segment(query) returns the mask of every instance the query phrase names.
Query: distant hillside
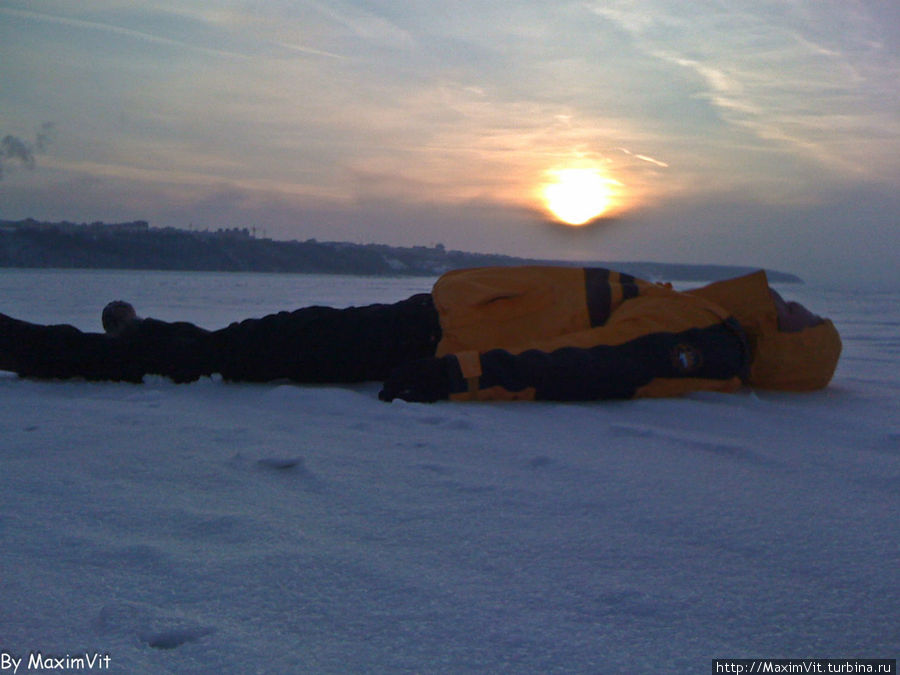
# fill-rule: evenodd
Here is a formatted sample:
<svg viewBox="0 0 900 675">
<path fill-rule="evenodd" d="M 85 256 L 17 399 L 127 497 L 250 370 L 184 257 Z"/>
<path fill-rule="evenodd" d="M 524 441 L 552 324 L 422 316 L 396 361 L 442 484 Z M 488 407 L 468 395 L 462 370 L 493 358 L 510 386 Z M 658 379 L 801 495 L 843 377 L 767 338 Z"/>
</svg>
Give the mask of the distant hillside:
<svg viewBox="0 0 900 675">
<path fill-rule="evenodd" d="M 151 228 L 146 221 L 110 224 L 100 223 L 81 224 L 68 222 L 48 223 L 29 219 L 21 221 L 0 221 L 0 267 L 127 269 L 276 272 L 285 273 L 324 273 L 391 276 L 436 276 L 451 269 L 482 266 L 506 266 L 524 264 L 555 264 L 610 267 L 647 279 L 712 281 L 745 273 L 757 268 L 711 265 L 688 265 L 648 262 L 572 262 L 518 258 L 496 254 L 484 254 L 447 250 L 441 244 L 431 247 L 398 247 L 376 244 L 306 241 L 279 241 L 257 237 L 248 229 L 196 231 L 173 228 Z M 775 271 L 767 271 L 772 282 L 801 283 L 797 276 Z"/>
</svg>

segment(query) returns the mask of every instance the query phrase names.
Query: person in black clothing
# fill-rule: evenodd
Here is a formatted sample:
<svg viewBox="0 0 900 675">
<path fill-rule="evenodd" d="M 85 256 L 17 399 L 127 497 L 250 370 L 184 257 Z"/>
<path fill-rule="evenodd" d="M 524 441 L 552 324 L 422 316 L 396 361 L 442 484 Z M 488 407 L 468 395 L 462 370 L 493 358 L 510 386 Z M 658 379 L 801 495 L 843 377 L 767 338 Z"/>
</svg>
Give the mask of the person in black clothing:
<svg viewBox="0 0 900 675">
<path fill-rule="evenodd" d="M 399 302 L 341 309 L 317 306 L 245 320 L 211 332 L 190 323 L 140 319 L 130 304 L 119 301 L 108 304 L 102 315 L 105 333 L 87 333 L 66 325 L 39 326 L 0 314 L 0 368 L 28 377 L 140 382 L 147 373 L 167 376 L 178 383 L 217 373 L 230 381 L 263 382 L 285 379 L 302 383 L 385 382 L 379 398 L 415 401 L 525 399 L 580 400 L 677 395 L 699 390 L 732 392 L 744 385 L 803 392 L 827 387 L 838 361 L 842 344 L 834 325 L 795 303 L 786 303 L 769 287 L 764 271 L 682 292 L 607 269 L 527 266 L 518 268 L 482 268 L 452 271 L 439 278 L 431 294 L 418 294 Z"/>
<path fill-rule="evenodd" d="M 0 314 L 0 370 L 11 370 L 24 377 L 99 380 L 138 382 L 147 374 L 164 375 L 181 384 L 215 373 L 230 381 L 263 382 L 284 379 L 308 383 L 345 383 L 387 379 L 401 363 L 433 356 L 441 334 L 437 313 L 430 294 L 419 294 L 394 304 L 380 304 L 342 309 L 315 306 L 237 322 L 219 330 L 209 331 L 187 322 L 166 322 L 150 318 L 139 318 L 131 305 L 120 300 L 108 304 L 101 315 L 106 333 L 86 333 L 68 325 L 43 326 L 22 321 Z"/>
</svg>

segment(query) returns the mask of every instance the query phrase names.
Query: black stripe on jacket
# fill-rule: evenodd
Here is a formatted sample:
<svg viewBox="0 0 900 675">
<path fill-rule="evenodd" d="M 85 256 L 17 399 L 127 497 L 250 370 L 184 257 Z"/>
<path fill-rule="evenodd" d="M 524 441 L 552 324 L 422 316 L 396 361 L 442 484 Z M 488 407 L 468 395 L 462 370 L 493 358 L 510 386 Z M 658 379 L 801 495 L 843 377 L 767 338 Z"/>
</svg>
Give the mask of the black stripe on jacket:
<svg viewBox="0 0 900 675">
<path fill-rule="evenodd" d="M 618 276 L 618 283 L 621 287 L 622 301 L 637 297 L 641 293 L 635 277 L 629 274 L 612 272 L 604 268 L 584 268 L 585 284 L 585 294 L 590 323 L 592 327 L 604 325 L 608 320 L 613 309 L 612 304 L 612 285 L 611 280 L 614 274 Z"/>
<path fill-rule="evenodd" d="M 611 289 L 609 281 L 610 277 L 610 270 L 602 268 L 584 268 L 585 280 L 585 294 L 591 327 L 604 325 L 608 319 L 611 312 Z"/>
</svg>

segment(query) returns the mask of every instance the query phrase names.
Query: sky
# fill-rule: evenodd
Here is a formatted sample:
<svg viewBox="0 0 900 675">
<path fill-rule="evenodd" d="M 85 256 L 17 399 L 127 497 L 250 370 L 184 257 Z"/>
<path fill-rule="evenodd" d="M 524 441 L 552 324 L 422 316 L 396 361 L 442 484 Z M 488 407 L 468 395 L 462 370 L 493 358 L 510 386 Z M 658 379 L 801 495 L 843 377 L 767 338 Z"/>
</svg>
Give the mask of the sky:
<svg viewBox="0 0 900 675">
<path fill-rule="evenodd" d="M 793 272 L 810 281 L 896 285 L 900 229 L 900 4 L 893 0 L 468 0 L 219 0 L 0 0 L 0 219 L 68 220 L 78 222 L 148 220 L 153 227 L 254 227 L 258 236 L 430 246 L 570 260 L 631 260 L 756 265 Z M 586 218 L 577 228 L 559 221 Z"/>
</svg>

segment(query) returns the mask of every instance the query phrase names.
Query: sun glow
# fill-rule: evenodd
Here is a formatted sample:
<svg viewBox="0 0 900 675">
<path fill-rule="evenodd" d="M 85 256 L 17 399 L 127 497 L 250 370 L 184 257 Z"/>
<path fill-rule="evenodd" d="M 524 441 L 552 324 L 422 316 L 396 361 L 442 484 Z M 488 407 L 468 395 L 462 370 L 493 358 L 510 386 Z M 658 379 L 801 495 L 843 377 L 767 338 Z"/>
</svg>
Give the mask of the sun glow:
<svg viewBox="0 0 900 675">
<path fill-rule="evenodd" d="M 605 214 L 612 206 L 616 193 L 615 187 L 622 184 L 605 175 L 602 170 L 594 168 L 567 168 L 547 171 L 549 179 L 540 189 L 540 196 L 549 212 L 559 221 L 571 225 L 583 225 Z"/>
</svg>

